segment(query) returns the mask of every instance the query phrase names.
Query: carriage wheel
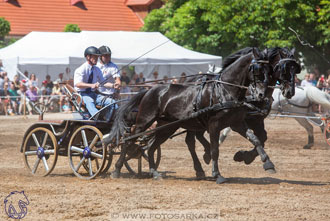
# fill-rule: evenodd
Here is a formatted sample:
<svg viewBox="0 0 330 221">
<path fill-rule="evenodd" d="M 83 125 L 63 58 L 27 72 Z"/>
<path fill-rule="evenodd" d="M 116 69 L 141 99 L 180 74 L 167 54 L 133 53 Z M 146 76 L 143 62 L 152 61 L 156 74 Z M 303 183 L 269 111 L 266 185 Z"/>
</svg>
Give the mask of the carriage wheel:
<svg viewBox="0 0 330 221">
<path fill-rule="evenodd" d="M 57 143 L 56 139 L 54 135 L 51 131 L 43 127 L 39 127 L 32 130 L 26 137 L 23 146 L 23 157 L 26 168 L 34 175 L 39 176 L 45 176 L 51 173 L 55 166 L 57 161 L 58 153 Z"/>
<path fill-rule="evenodd" d="M 329 122 L 325 121 L 325 125 L 324 132 L 325 139 L 328 145 L 330 146 L 330 120 Z"/>
<path fill-rule="evenodd" d="M 102 140 L 103 135 L 97 128 L 93 126 L 86 125 L 78 128 L 73 134 L 69 142 L 68 155 L 70 166 L 76 176 L 83 179 L 91 179 L 97 176 L 102 170 L 104 166 L 107 156 L 106 152 L 106 148 L 102 145 L 98 146 L 94 145 L 99 141 Z M 83 166 L 83 168 L 80 167 Z"/>
<path fill-rule="evenodd" d="M 141 175 L 143 169 L 148 171 L 149 169 L 149 160 L 146 149 L 143 149 L 141 155 L 141 157 L 137 158 L 130 158 L 126 157 L 125 163 L 124 161 L 125 166 L 129 172 L 135 175 Z M 157 169 L 160 163 L 161 157 L 161 148 L 160 146 L 155 150 L 154 155 L 154 159 L 156 160 L 155 164 L 156 168 L 154 169 Z M 136 169 L 134 170 L 133 168 L 137 168 L 137 171 Z"/>
</svg>

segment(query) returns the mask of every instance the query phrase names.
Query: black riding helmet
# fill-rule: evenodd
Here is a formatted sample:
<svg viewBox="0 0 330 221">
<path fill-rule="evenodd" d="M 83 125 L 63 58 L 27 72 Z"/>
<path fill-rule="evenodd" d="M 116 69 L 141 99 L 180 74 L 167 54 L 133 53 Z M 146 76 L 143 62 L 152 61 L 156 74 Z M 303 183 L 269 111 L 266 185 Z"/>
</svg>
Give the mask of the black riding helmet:
<svg viewBox="0 0 330 221">
<path fill-rule="evenodd" d="M 102 55 L 106 55 L 107 54 L 111 55 L 112 53 L 109 47 L 107 46 L 101 46 L 99 49 L 99 50 L 101 54 Z"/>
<path fill-rule="evenodd" d="M 89 46 L 91 47 L 86 48 L 84 54 L 85 58 L 87 55 L 101 55 L 100 51 L 99 50 L 99 49 L 94 46 Z"/>
</svg>

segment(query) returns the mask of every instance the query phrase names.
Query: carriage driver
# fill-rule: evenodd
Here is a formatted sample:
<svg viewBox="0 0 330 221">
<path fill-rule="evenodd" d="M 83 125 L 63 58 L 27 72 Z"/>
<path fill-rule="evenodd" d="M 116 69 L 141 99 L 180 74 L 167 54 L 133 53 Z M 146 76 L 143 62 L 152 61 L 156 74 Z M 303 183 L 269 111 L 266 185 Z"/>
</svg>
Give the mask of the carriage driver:
<svg viewBox="0 0 330 221">
<path fill-rule="evenodd" d="M 112 97 L 116 97 L 116 94 L 120 92 L 119 91 L 121 83 L 120 77 L 120 72 L 117 66 L 112 62 L 111 61 L 111 53 L 112 53 L 109 47 L 107 46 L 100 46 L 99 50 L 101 54 L 99 62 L 97 65 L 101 70 L 104 78 L 109 80 L 107 81 L 115 84 L 115 88 L 110 88 L 100 87 L 99 90 L 100 92 L 111 96 Z"/>
<path fill-rule="evenodd" d="M 98 58 L 101 54 L 98 48 L 93 46 L 89 46 L 91 47 L 86 48 L 84 54 L 86 62 L 76 69 L 74 73 L 74 86 L 76 90 L 80 93 L 85 104 L 87 109 L 92 117 L 94 115 L 98 112 L 98 110 L 95 105 L 99 105 L 104 106 L 114 103 L 114 100 L 99 93 L 96 93 L 96 89 L 100 88 L 100 83 L 104 82 L 105 78 L 103 77 L 102 72 L 96 65 L 98 60 Z M 108 82 L 103 85 L 108 88 L 115 88 L 120 86 L 115 83 Z M 110 119 L 113 109 L 112 105 L 110 108 L 110 115 L 108 119 Z"/>
</svg>

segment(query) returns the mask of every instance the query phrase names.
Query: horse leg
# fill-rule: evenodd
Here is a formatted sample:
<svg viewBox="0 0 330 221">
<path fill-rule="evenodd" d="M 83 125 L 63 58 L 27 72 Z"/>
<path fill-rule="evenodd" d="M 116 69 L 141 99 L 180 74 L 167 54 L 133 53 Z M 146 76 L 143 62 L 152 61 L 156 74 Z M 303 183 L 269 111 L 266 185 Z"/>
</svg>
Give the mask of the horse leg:
<svg viewBox="0 0 330 221">
<path fill-rule="evenodd" d="M 216 122 L 211 125 L 210 126 L 209 131 L 210 141 L 210 145 L 212 164 L 212 175 L 215 179 L 216 177 L 216 183 L 219 184 L 223 183 L 227 181 L 220 173 L 218 165 L 219 151 L 219 143 L 220 129 L 216 128 L 216 127 L 215 123 L 219 123 L 217 122 Z"/>
<path fill-rule="evenodd" d="M 205 163 L 208 164 L 209 164 L 211 160 L 210 147 L 210 143 L 205 139 L 204 134 L 205 131 L 196 131 L 196 137 L 201 144 L 203 145 L 204 149 L 204 153 L 203 158 Z"/>
<path fill-rule="evenodd" d="M 125 160 L 126 155 L 127 151 L 127 144 L 123 144 L 121 147 L 121 149 L 120 156 L 115 165 L 115 170 L 111 172 L 111 177 L 114 178 L 119 178 L 120 176 L 120 171 L 122 167 Z"/>
<path fill-rule="evenodd" d="M 230 133 L 231 129 L 232 128 L 228 127 L 226 128 L 221 132 L 220 139 L 220 144 L 223 143 L 229 133 Z"/>
<path fill-rule="evenodd" d="M 169 127 L 171 128 L 166 128 L 166 130 L 160 130 L 155 132 L 155 136 L 149 141 L 148 148 L 148 159 L 149 165 L 150 175 L 152 175 L 154 180 L 155 179 L 158 180 L 162 178 L 161 174 L 156 170 L 156 167 L 154 157 L 154 153 L 159 146 L 163 143 L 173 134 L 174 134 L 178 127 Z"/>
<path fill-rule="evenodd" d="M 308 144 L 304 145 L 303 149 L 311 149 L 311 148 L 314 144 L 313 127 L 306 119 L 300 118 L 296 118 L 296 120 L 300 125 L 304 127 L 308 134 Z"/>
<path fill-rule="evenodd" d="M 195 149 L 195 133 L 194 131 L 190 131 L 188 130 L 186 134 L 186 136 L 185 141 L 188 147 L 188 148 L 193 160 L 194 168 L 196 172 L 196 177 L 199 178 L 204 178 L 205 176 L 205 172 L 204 172 L 200 162 L 197 156 Z M 204 154 L 204 156 L 208 153 L 209 155 L 209 149 L 208 152 Z M 197 136 L 197 131 L 196 133 L 196 138 Z M 205 139 L 204 136 L 203 138 Z M 204 159 L 205 161 L 205 158 Z"/>
<path fill-rule="evenodd" d="M 264 119 L 262 116 L 261 118 L 257 117 L 252 117 L 254 118 L 244 119 L 247 124 L 248 128 L 252 129 L 255 135 L 256 135 L 260 142 L 263 147 L 267 139 L 267 133 L 264 126 Z M 245 164 L 251 164 L 259 154 L 255 146 L 252 150 L 248 151 L 238 151 L 234 156 L 234 160 L 238 162 L 244 161 Z"/>
<path fill-rule="evenodd" d="M 275 173 L 275 167 L 273 163 L 271 161 L 269 157 L 265 151 L 262 144 L 258 138 L 251 129 L 249 129 L 245 123 L 244 124 L 233 127 L 232 128 L 233 130 L 237 132 L 241 135 L 246 138 L 254 145 L 256 150 L 258 154 L 261 158 L 261 161 L 264 163 L 263 166 L 265 170 L 271 173 Z"/>
</svg>

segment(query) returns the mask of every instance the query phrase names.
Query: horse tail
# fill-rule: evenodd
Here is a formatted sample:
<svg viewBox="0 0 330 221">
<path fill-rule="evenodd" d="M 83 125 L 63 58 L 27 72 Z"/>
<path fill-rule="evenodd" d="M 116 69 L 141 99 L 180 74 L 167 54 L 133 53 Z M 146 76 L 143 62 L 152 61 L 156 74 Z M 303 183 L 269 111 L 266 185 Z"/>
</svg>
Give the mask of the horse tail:
<svg viewBox="0 0 330 221">
<path fill-rule="evenodd" d="M 115 138 L 116 138 L 116 142 L 118 146 L 120 137 L 124 136 L 125 131 L 128 127 L 128 122 L 126 121 L 130 121 L 133 119 L 127 119 L 127 115 L 135 109 L 137 108 L 145 94 L 149 91 L 147 90 L 143 90 L 137 94 L 132 97 L 128 102 L 121 105 L 116 111 L 114 117 L 114 119 L 110 133 L 103 136 L 103 138 L 102 142 L 106 145 L 107 145 Z"/>
<path fill-rule="evenodd" d="M 330 109 L 330 95 L 329 95 L 325 92 L 322 91 L 315 87 L 311 87 L 313 86 L 309 87 L 306 87 L 306 94 L 307 98 L 313 102 L 314 103 L 319 104 L 326 109 Z"/>
</svg>

